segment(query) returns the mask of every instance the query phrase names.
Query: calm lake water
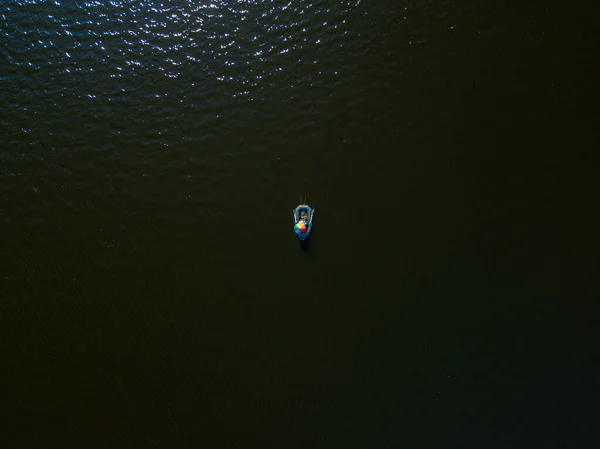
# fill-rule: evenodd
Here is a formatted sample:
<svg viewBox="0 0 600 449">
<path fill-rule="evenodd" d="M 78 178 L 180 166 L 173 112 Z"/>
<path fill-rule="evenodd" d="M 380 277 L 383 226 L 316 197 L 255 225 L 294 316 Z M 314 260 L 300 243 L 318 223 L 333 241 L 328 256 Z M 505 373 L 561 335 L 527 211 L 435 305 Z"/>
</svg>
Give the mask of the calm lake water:
<svg viewBox="0 0 600 449">
<path fill-rule="evenodd" d="M 585 107 L 598 74 L 596 24 L 590 11 L 561 11 L 545 2 L 525 2 L 512 8 L 487 2 L 324 0 L 125 0 L 97 1 L 3 0 L 0 9 L 0 388 L 0 428 L 4 447 L 159 448 L 598 448 L 598 398 L 597 302 L 598 241 L 590 210 L 596 208 L 592 154 L 597 148 L 597 115 Z M 316 211 L 309 247 L 299 247 L 290 213 L 304 195 Z"/>
</svg>

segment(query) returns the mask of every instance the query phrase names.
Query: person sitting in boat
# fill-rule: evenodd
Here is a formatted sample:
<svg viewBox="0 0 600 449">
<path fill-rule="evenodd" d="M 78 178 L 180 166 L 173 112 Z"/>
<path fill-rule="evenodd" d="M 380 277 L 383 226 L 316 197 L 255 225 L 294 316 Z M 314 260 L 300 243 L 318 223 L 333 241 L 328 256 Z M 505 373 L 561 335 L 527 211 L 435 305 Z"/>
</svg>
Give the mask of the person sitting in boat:
<svg viewBox="0 0 600 449">
<path fill-rule="evenodd" d="M 309 224 L 308 223 L 308 215 L 306 211 L 302 211 L 301 214 L 301 218 L 305 225 Z"/>
</svg>

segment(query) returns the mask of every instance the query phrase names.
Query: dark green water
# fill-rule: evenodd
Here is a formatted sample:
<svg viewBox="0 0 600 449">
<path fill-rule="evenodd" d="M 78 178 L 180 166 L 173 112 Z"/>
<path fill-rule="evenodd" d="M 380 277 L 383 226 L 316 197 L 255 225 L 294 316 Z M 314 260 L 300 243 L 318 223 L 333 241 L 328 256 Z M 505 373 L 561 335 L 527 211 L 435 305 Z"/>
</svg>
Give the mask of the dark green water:
<svg viewBox="0 0 600 449">
<path fill-rule="evenodd" d="M 90 1 L 3 1 L 0 7 L 0 355 L 0 425 L 4 447 L 194 448 L 589 448 L 598 447 L 597 257 L 592 155 L 597 149 L 597 114 L 586 106 L 599 74 L 594 58 L 598 45 L 592 14 L 529 3 L 514 7 L 471 2 L 387 1 Z M 309 249 L 299 247 L 290 217 L 302 194 L 316 210 Z"/>
</svg>

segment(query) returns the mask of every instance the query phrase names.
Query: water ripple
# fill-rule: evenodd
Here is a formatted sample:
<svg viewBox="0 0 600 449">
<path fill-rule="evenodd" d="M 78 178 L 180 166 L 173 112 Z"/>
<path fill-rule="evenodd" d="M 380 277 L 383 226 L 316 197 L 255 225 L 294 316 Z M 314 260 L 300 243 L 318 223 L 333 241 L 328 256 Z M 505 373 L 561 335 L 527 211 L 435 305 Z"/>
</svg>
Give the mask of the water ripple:
<svg viewBox="0 0 600 449">
<path fill-rule="evenodd" d="M 9 83 L 8 102 L 4 105 L 14 114 L 31 119 L 41 115 L 58 125 L 65 125 L 63 110 L 85 109 L 97 112 L 82 112 L 84 119 L 118 102 L 127 106 L 131 115 L 153 103 L 152 98 L 163 100 L 163 114 L 178 103 L 206 104 L 206 117 L 216 117 L 210 110 L 223 107 L 232 100 L 247 102 L 262 100 L 281 90 L 288 91 L 291 99 L 298 94 L 300 88 L 322 85 L 338 74 L 347 55 L 334 55 L 348 43 L 346 36 L 350 29 L 346 18 L 359 4 L 358 0 L 333 3 L 319 1 L 244 1 L 216 0 L 210 3 L 126 0 L 76 2 L 56 1 L 8 1 L 2 14 L 3 24 L 1 29 L 4 41 L 11 43 L 2 50 L 8 63 L 3 66 L 2 79 Z M 164 84 L 179 79 L 176 90 Z"/>
<path fill-rule="evenodd" d="M 78 72 L 99 72 L 104 76 L 115 77 L 138 76 L 148 71 L 154 71 L 165 77 L 179 77 L 199 72 L 220 81 L 234 81 L 254 87 L 265 82 L 265 77 L 279 74 L 284 68 L 293 69 L 288 63 L 291 58 L 297 63 L 315 63 L 315 47 L 324 46 L 333 41 L 339 33 L 331 33 L 345 26 L 344 16 L 358 2 L 341 2 L 334 6 L 325 7 L 324 2 L 246 2 L 218 1 L 203 5 L 195 5 L 190 1 L 173 7 L 161 1 L 133 1 L 125 1 L 72 3 L 68 2 L 44 2 L 26 1 L 10 2 L 3 15 L 5 24 L 5 37 L 17 45 L 8 46 L 8 56 L 13 67 L 25 68 L 34 73 L 51 67 L 53 75 Z"/>
<path fill-rule="evenodd" d="M 156 242 L 164 240 L 165 221 L 177 224 L 169 236 L 179 236 L 180 228 L 188 226 L 195 238 L 198 223 L 218 222 L 218 234 L 223 223 L 237 221 L 241 209 L 259 198 L 272 195 L 268 203 L 288 186 L 296 194 L 296 179 L 315 174 L 312 185 L 346 185 L 354 167 L 367 160 L 374 165 L 388 162 L 371 154 L 373 127 L 392 128 L 400 137 L 402 124 L 410 121 L 421 98 L 403 102 L 406 92 L 427 91 L 431 80 L 440 75 L 423 76 L 435 58 L 450 58 L 470 35 L 461 32 L 458 19 L 469 11 L 449 2 L 410 0 L 367 2 L 356 0 L 97 0 L 3 0 L 0 14 L 0 172 L 2 211 L 13 243 L 0 253 L 7 262 L 20 251 L 25 268 L 12 270 L 27 276 L 31 260 L 37 260 L 42 247 L 49 260 L 70 248 L 95 254 L 97 244 L 108 251 L 128 249 L 127 238 Z M 354 145 L 354 163 L 348 161 L 348 146 Z M 151 258 L 151 244 L 140 244 Z M 264 209 L 260 217 L 278 213 Z M 144 232 L 129 231 L 137 226 L 146 228 Z M 333 182 L 336 173 L 347 173 Z"/>
</svg>

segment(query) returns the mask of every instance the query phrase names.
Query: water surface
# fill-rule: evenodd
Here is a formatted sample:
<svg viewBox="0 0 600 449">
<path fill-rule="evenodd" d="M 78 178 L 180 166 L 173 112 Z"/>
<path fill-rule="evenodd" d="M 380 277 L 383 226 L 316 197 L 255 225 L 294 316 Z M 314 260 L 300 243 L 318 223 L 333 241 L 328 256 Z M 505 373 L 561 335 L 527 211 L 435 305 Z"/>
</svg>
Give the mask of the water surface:
<svg viewBox="0 0 600 449">
<path fill-rule="evenodd" d="M 128 0 L 70 2 L 10 0 L 0 7 L 0 177 L 2 236 L 0 273 L 2 345 L 2 429 L 10 447 L 59 444 L 76 447 L 321 447 L 326 448 L 437 447 L 551 447 L 558 442 L 573 448 L 592 441 L 593 400 L 576 387 L 594 378 L 589 346 L 595 310 L 581 299 L 591 296 L 594 251 L 579 224 L 593 177 L 585 162 L 595 133 L 592 116 L 583 113 L 586 88 L 595 80 L 591 18 L 531 3 L 514 8 L 473 2 L 385 1 L 188 1 Z M 303 195 L 317 211 L 309 249 L 299 247 L 290 213 Z M 578 51 L 569 50 L 566 35 L 578 39 Z"/>
</svg>

